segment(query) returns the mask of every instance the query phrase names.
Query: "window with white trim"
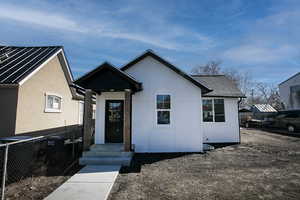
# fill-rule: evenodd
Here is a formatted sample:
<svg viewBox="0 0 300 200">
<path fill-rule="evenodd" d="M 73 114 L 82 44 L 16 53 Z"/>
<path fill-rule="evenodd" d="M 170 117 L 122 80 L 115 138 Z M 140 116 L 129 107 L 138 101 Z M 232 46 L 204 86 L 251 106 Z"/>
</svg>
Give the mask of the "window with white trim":
<svg viewBox="0 0 300 200">
<path fill-rule="evenodd" d="M 224 103 L 224 99 L 204 99 L 202 100 L 203 114 L 203 122 L 225 122 L 225 114 Z"/>
<path fill-rule="evenodd" d="M 53 94 L 46 93 L 46 97 L 45 112 L 61 112 L 62 101 L 62 97 L 57 95 Z"/>
<path fill-rule="evenodd" d="M 171 101 L 171 96 L 169 95 L 158 95 L 156 96 L 156 100 L 157 118 L 157 124 L 160 125 L 169 125 L 170 123 L 170 119 Z"/>
</svg>

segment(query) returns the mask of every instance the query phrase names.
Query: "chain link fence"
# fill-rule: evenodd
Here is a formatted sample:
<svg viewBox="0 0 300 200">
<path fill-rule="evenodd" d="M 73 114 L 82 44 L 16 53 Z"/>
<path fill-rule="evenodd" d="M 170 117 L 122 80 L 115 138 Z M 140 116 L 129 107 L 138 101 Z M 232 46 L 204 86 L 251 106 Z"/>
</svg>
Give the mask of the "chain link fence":
<svg viewBox="0 0 300 200">
<path fill-rule="evenodd" d="M 75 165 L 78 165 L 78 160 L 82 153 L 82 138 L 83 132 L 82 125 L 54 133 L 48 134 L 44 136 L 20 136 L 0 139 L 0 168 L 1 200 L 6 199 L 34 199 L 32 193 L 39 190 L 40 185 L 42 185 L 41 180 L 47 181 L 47 177 L 60 176 L 64 174 Z M 23 198 L 23 195 L 30 195 L 26 198 Z"/>
</svg>

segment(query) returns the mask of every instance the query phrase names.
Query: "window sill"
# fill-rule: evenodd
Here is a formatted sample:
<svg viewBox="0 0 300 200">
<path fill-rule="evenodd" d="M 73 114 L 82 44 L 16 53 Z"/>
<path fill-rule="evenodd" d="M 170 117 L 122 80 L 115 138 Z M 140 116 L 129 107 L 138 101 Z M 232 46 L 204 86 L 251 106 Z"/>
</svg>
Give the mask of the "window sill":
<svg viewBox="0 0 300 200">
<path fill-rule="evenodd" d="M 220 123 L 226 123 L 226 121 L 224 122 L 202 122 L 205 123 L 213 123 L 220 124 L 218 123 L 222 124 Z"/>
<path fill-rule="evenodd" d="M 55 109 L 45 109 L 44 112 L 47 113 L 61 113 L 61 110 Z"/>
<path fill-rule="evenodd" d="M 157 124 L 156 123 L 155 128 L 167 129 L 172 127 L 172 125 L 170 124 Z"/>
</svg>

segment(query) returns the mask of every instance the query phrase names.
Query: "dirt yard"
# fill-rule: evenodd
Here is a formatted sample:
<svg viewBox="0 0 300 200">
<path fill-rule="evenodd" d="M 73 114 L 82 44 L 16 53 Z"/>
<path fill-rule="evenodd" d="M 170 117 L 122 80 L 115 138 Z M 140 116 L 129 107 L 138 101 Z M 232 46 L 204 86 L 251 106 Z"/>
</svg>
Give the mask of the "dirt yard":
<svg viewBox="0 0 300 200">
<path fill-rule="evenodd" d="M 109 197 L 109 200 L 126 199 L 130 200 L 139 199 L 206 199 L 229 199 L 300 199 L 300 138 L 286 136 L 255 130 L 247 130 L 243 129 L 241 134 L 242 140 L 241 144 L 216 149 L 205 154 L 137 154 L 130 168 L 123 168 L 115 184 Z"/>
<path fill-rule="evenodd" d="M 67 173 L 58 175 L 49 176 L 45 176 L 29 177 L 18 182 L 14 183 L 11 184 L 6 187 L 5 195 L 5 199 L 8 200 L 20 200 L 18 199 L 27 200 L 41 200 L 48 196 L 48 195 L 61 185 L 72 176 L 79 171 L 82 167 L 83 166 L 78 165 L 74 165 Z"/>
</svg>

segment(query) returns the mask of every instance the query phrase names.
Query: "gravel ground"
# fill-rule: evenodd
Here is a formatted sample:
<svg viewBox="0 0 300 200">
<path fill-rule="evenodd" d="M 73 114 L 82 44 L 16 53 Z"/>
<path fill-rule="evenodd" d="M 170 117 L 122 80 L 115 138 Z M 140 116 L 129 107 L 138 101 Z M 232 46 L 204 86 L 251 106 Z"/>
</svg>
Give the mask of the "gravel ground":
<svg viewBox="0 0 300 200">
<path fill-rule="evenodd" d="M 234 145 L 216 149 L 204 154 L 136 154 L 131 167 L 122 169 L 120 173 L 109 197 L 109 200 L 122 199 L 122 200 L 149 199 L 206 199 L 240 199 L 300 199 L 300 138 L 280 135 L 257 130 L 251 130 L 241 129 L 242 144 L 238 145 Z"/>
</svg>

